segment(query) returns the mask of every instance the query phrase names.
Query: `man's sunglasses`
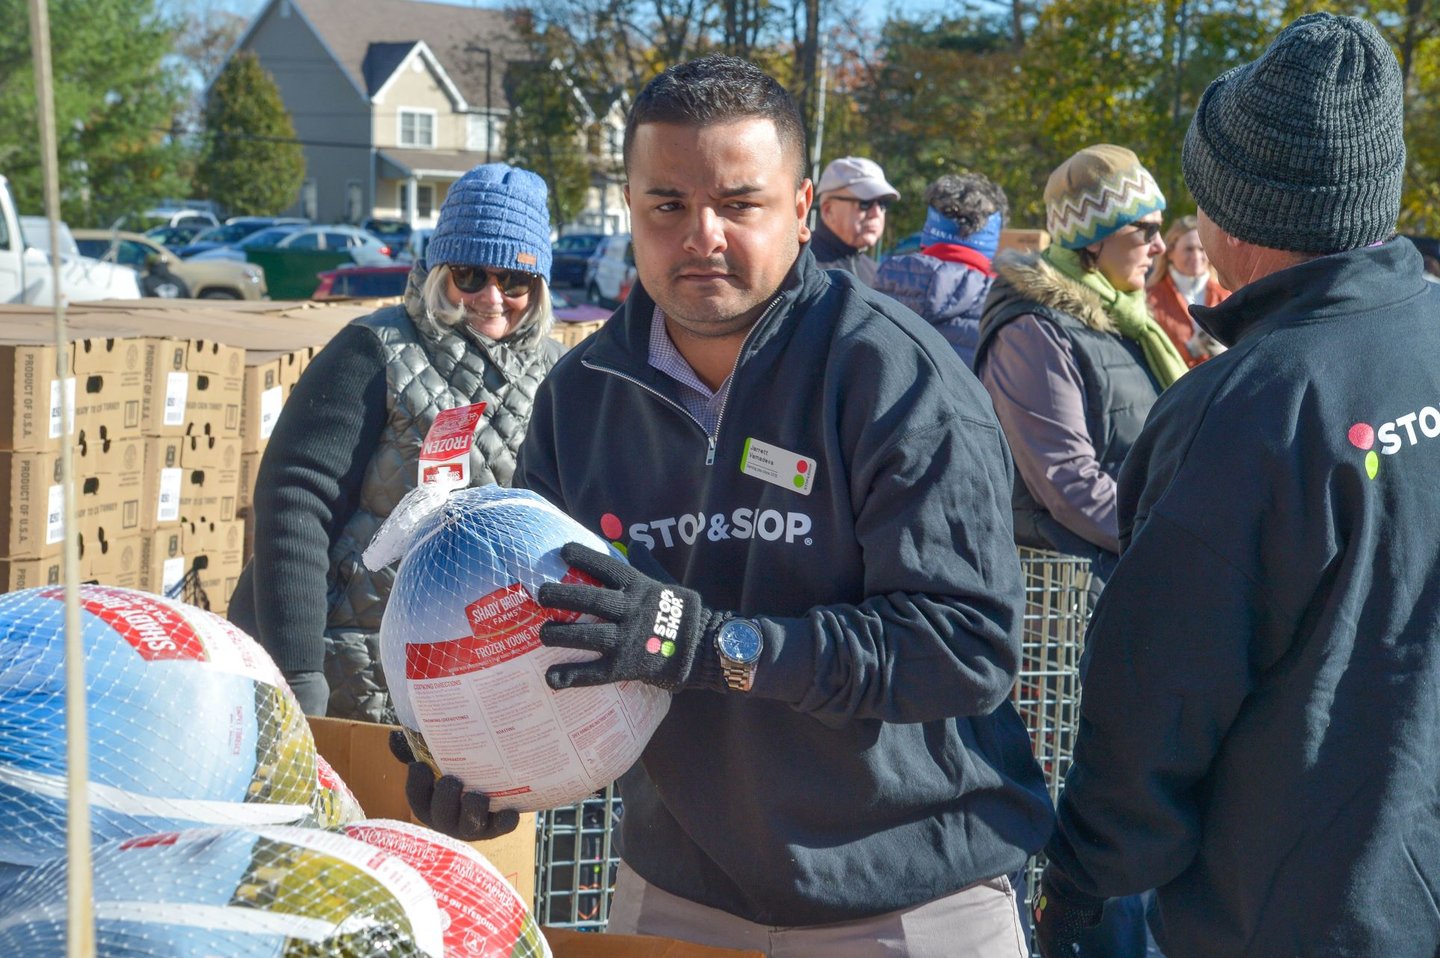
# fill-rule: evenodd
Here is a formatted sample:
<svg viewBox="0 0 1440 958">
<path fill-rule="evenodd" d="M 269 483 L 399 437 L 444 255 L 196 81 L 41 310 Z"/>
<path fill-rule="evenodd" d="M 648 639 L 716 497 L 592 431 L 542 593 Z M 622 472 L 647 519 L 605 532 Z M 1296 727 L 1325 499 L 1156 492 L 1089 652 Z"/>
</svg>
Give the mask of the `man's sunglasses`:
<svg viewBox="0 0 1440 958">
<path fill-rule="evenodd" d="M 891 198 L 879 198 L 863 200 L 855 197 L 845 196 L 832 196 L 833 199 L 854 203 L 858 206 L 859 210 L 867 212 L 877 206 L 883 211 L 888 209 L 892 202 Z"/>
<path fill-rule="evenodd" d="M 513 298 L 524 296 L 532 290 L 535 278 L 533 274 L 512 270 L 491 269 L 469 266 L 450 266 L 450 275 L 458 290 L 466 294 L 474 294 L 483 290 L 492 277 L 503 296 Z"/>
<path fill-rule="evenodd" d="M 1132 224 L 1135 228 L 1135 232 L 1132 234 L 1143 238 L 1145 244 L 1153 243 L 1156 237 L 1161 232 L 1162 224 L 1155 222 L 1137 222 Z"/>
</svg>

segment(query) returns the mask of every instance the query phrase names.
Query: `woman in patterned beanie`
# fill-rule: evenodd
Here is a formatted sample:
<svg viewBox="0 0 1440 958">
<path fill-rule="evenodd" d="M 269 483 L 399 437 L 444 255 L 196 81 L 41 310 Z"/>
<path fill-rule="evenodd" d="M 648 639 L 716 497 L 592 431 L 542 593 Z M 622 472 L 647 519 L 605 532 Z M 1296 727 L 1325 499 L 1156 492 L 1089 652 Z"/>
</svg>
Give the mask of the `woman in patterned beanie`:
<svg viewBox="0 0 1440 958">
<path fill-rule="evenodd" d="M 527 426 L 535 390 L 558 356 L 559 345 L 547 335 L 553 320 L 548 287 L 551 253 L 546 183 L 532 172 L 498 163 L 474 167 L 450 187 L 424 260 L 415 264 L 402 302 L 358 319 L 341 331 L 309 365 L 286 403 L 265 451 L 254 492 L 254 555 L 230 601 L 230 618 L 263 644 L 286 676 L 307 713 L 373 721 L 394 721 L 379 656 L 378 631 L 395 570 L 368 571 L 360 555 L 397 502 L 418 483 L 418 458 L 426 432 L 440 410 L 477 403 L 486 403 L 470 457 L 471 485 L 509 482 Z"/>
</svg>

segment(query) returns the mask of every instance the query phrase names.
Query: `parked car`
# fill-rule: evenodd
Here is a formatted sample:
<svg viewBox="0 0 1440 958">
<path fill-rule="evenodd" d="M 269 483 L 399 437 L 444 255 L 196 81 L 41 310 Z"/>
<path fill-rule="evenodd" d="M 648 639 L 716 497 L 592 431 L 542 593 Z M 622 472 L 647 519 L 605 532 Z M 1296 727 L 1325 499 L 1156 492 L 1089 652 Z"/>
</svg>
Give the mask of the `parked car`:
<svg viewBox="0 0 1440 958">
<path fill-rule="evenodd" d="M 184 282 L 192 297 L 204 299 L 235 299 L 256 300 L 266 298 L 266 285 L 263 271 L 253 264 L 219 260 L 202 261 L 184 260 L 149 237 L 131 232 L 104 230 L 75 230 L 74 235 L 81 252 L 96 259 L 129 267 L 141 272 L 146 270 L 152 257 L 157 257 L 166 269 Z"/>
<path fill-rule="evenodd" d="M 61 268 L 61 287 L 67 299 L 74 302 L 108 299 L 138 299 L 141 295 L 138 273 L 131 268 L 98 261 L 82 254 L 68 226 L 62 222 L 57 235 L 52 238 L 48 219 L 40 216 L 19 216 L 18 221 L 25 245 L 24 256 L 26 281 L 39 284 L 33 293 L 28 293 L 24 301 L 41 305 L 53 304 L 53 274 L 50 261 L 52 255 L 59 257 Z"/>
<path fill-rule="evenodd" d="M 355 262 L 360 265 L 380 266 L 390 264 L 392 249 L 371 234 L 357 227 L 345 225 L 323 225 L 302 228 L 282 238 L 275 246 L 280 249 L 348 250 Z"/>
<path fill-rule="evenodd" d="M 577 233 L 562 236 L 552 244 L 552 287 L 584 287 L 586 278 L 586 266 L 605 236 L 597 233 Z"/>
<path fill-rule="evenodd" d="M 392 250 L 392 256 L 398 257 L 400 251 L 404 249 L 412 232 L 412 227 L 408 222 L 396 219 L 380 218 L 370 218 L 360 223 L 360 228 L 370 233 Z"/>
<path fill-rule="evenodd" d="M 254 248 L 273 248 L 287 236 L 303 228 L 296 224 L 287 224 L 260 229 L 236 241 L 216 246 L 185 256 L 187 260 L 204 260 L 225 259 L 238 262 L 246 262 L 246 250 Z"/>
<path fill-rule="evenodd" d="M 282 217 L 240 216 L 228 219 L 225 224 L 209 228 L 195 237 L 193 241 L 176 251 L 183 259 L 222 246 L 232 245 L 263 229 L 278 226 L 292 226 L 298 228 L 310 225 L 310 221 L 302 218 Z"/>
<path fill-rule="evenodd" d="M 636 278 L 636 270 L 630 233 L 607 235 L 602 241 L 588 264 L 585 286 L 586 297 L 589 302 L 614 307 L 625 300 Z"/>
<path fill-rule="evenodd" d="M 192 221 L 210 226 L 220 225 L 220 219 L 210 210 L 191 207 L 161 206 L 145 210 L 138 218 L 143 224 L 142 229 L 160 225 L 173 226 Z"/>
<path fill-rule="evenodd" d="M 211 229 L 215 228 L 203 223 L 182 221 L 179 225 L 171 226 L 167 225 L 154 227 L 144 231 L 143 235 L 177 252 L 182 248 L 193 242 L 198 236 Z"/>
<path fill-rule="evenodd" d="M 434 228 L 417 228 L 412 230 L 403 247 L 395 256 L 396 261 L 409 264 L 423 258 L 426 246 L 434 232 Z"/>
</svg>

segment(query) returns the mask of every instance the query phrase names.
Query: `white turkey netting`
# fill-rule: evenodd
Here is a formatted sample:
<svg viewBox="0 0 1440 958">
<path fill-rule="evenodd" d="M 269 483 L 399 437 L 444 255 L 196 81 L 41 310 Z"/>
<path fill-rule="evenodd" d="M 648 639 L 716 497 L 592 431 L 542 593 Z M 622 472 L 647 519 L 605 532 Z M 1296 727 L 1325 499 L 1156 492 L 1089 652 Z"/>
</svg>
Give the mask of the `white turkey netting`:
<svg viewBox="0 0 1440 958">
<path fill-rule="evenodd" d="M 198 829 L 102 843 L 94 848 L 93 896 L 97 958 L 446 958 L 443 942 L 444 919 L 426 880 L 401 858 L 373 845 L 320 829 L 277 827 L 256 829 Z M 44 958 L 60 958 L 66 953 L 66 861 L 61 857 L 31 870 L 8 889 L 0 919 L 0 954 Z"/>
<path fill-rule="evenodd" d="M 541 646 L 538 629 L 549 617 L 577 621 L 575 614 L 543 610 L 534 597 L 545 581 L 589 581 L 559 558 L 560 547 L 572 541 L 619 556 L 618 552 L 535 493 L 490 486 L 446 492 L 422 486 L 403 499 L 366 554 L 366 564 L 376 569 L 403 555 L 386 608 L 380 634 L 382 661 L 396 713 L 416 751 L 442 772 L 458 776 L 469 788 L 489 795 L 493 810 L 533 811 L 576 802 L 617 778 L 635 762 L 669 707 L 670 694 L 639 682 L 552 691 L 543 678 L 548 665 L 594 658 L 590 653 Z"/>
<path fill-rule="evenodd" d="M 90 801 L 95 840 L 119 839 L 199 825 L 341 824 L 355 815 L 324 808 L 328 799 L 318 787 L 315 745 L 302 711 L 271 660 L 259 645 L 221 618 L 203 610 L 138 591 L 91 585 L 79 589 L 88 715 Z M 41 588 L 0 595 L 0 864 L 35 865 L 65 852 L 66 762 L 63 589 Z"/>
<path fill-rule="evenodd" d="M 407 823 L 378 819 L 359 822 L 346 827 L 343 834 L 392 853 L 415 869 L 428 884 L 442 915 L 445 958 L 549 958 L 550 951 L 530 910 L 500 873 L 474 848 L 433 831 Z"/>
</svg>

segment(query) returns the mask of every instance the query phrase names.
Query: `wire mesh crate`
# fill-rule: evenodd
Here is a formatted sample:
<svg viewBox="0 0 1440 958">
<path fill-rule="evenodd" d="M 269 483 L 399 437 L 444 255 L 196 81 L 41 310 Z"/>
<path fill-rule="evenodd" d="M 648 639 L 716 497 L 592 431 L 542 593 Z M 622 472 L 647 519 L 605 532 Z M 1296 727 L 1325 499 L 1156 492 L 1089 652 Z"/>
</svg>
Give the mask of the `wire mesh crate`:
<svg viewBox="0 0 1440 958">
<path fill-rule="evenodd" d="M 612 847 L 612 827 L 621 813 L 621 802 L 612 785 L 577 804 L 537 813 L 537 861 L 535 914 L 543 926 L 602 931 L 608 922 L 611 897 L 619 860 Z"/>
<path fill-rule="evenodd" d="M 1079 726 L 1080 686 L 1079 666 L 1090 610 L 1090 560 L 1023 546 L 1020 550 L 1025 599 L 1021 643 L 1021 664 L 1011 699 L 1031 735 L 1033 753 L 1043 773 L 1053 803 L 1057 800 L 1071 761 Z M 1029 890 L 1036 888 L 1044 862 L 1044 855 L 1038 854 L 1028 863 L 1025 876 Z"/>
<path fill-rule="evenodd" d="M 1020 550 L 1025 594 L 1021 666 L 1012 698 L 1032 737 L 1034 752 L 1044 773 L 1052 800 L 1057 796 L 1072 756 L 1079 716 L 1079 663 L 1089 611 L 1090 561 L 1047 551 L 1024 548 Z M 621 803 L 612 786 L 577 805 L 558 808 L 537 815 L 538 838 L 535 913 L 543 926 L 602 931 L 607 924 L 618 859 L 611 846 L 611 827 L 621 814 Z M 1041 862 L 1032 860 L 1027 877 L 1033 889 Z"/>
</svg>

